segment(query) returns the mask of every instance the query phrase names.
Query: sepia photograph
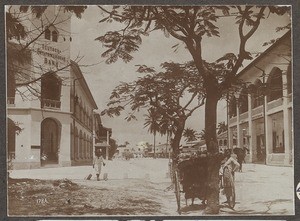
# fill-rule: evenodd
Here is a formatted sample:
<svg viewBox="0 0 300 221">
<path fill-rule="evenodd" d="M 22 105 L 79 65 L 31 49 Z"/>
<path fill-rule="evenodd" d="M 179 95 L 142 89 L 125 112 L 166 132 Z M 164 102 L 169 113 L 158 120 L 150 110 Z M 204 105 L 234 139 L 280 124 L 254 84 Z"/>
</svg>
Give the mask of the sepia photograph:
<svg viewBox="0 0 300 221">
<path fill-rule="evenodd" d="M 293 50 L 292 5 L 172 5 L 37 5 L 27 5 L 24 0 L 24 5 L 4 5 L 5 23 L 6 117 L 7 217 L 102 217 L 106 219 L 120 217 L 151 217 L 193 217 L 216 216 L 295 216 L 295 204 L 294 168 L 297 164 L 294 151 Z"/>
</svg>

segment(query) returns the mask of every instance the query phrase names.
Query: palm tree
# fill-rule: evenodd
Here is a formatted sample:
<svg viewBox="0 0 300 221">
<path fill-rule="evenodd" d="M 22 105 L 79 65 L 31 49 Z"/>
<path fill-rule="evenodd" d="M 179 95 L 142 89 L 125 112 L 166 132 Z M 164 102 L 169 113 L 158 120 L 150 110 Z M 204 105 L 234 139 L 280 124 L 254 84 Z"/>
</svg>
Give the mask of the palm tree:
<svg viewBox="0 0 300 221">
<path fill-rule="evenodd" d="M 156 133 L 160 131 L 160 126 L 159 122 L 160 116 L 153 108 L 151 108 L 148 110 L 148 114 L 145 115 L 146 119 L 145 118 L 144 128 L 147 127 L 148 127 L 148 132 L 153 133 L 154 137 L 154 158 L 156 157 L 155 150 L 156 149 L 155 145 L 156 139 L 155 141 L 156 135 Z"/>
<path fill-rule="evenodd" d="M 190 128 L 186 128 L 183 133 L 184 138 L 185 136 L 185 141 L 188 142 L 197 140 L 197 139 L 199 136 L 195 130 Z"/>
<path fill-rule="evenodd" d="M 218 130 L 217 134 L 221 134 L 223 132 L 227 131 L 227 124 L 225 124 L 224 120 L 222 123 L 221 121 L 218 125 Z"/>
<path fill-rule="evenodd" d="M 206 132 L 204 128 L 199 134 L 199 135 L 201 139 L 202 140 L 206 140 Z"/>
</svg>

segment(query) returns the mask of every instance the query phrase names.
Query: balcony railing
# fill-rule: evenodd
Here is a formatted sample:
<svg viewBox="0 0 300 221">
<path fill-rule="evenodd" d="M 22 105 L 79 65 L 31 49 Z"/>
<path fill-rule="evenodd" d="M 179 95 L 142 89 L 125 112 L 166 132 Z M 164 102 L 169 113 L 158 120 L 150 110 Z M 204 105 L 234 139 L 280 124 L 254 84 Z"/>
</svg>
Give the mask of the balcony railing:
<svg viewBox="0 0 300 221">
<path fill-rule="evenodd" d="M 60 109 L 61 105 L 61 101 L 46 99 L 42 99 L 41 102 L 41 107 L 44 108 L 59 109 Z"/>
</svg>

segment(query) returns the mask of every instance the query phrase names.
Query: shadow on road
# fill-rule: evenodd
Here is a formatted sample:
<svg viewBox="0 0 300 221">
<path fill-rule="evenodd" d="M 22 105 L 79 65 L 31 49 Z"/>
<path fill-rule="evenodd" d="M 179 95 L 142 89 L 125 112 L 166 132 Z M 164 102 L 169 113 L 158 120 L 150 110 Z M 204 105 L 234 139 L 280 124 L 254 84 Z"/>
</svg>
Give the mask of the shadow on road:
<svg viewBox="0 0 300 221">
<path fill-rule="evenodd" d="M 181 210 L 180 209 L 182 215 L 186 215 L 190 213 L 191 212 L 195 211 L 199 211 L 199 213 L 202 213 L 206 207 L 206 205 L 200 204 L 193 204 L 195 205 L 190 205 L 182 207 Z"/>
</svg>

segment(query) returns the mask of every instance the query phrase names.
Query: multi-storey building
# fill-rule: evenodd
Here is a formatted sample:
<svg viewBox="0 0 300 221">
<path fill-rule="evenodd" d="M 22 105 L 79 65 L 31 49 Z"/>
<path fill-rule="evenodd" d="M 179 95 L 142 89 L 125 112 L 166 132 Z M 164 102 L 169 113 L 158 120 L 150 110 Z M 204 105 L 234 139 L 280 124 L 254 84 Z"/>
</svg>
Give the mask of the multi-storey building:
<svg viewBox="0 0 300 221">
<path fill-rule="evenodd" d="M 91 163 L 93 155 L 93 110 L 97 109 L 97 105 L 77 63 L 70 60 L 71 46 L 71 14 L 58 6 L 49 6 L 40 18 L 32 17 L 30 13 L 24 15 L 29 19 L 23 19 L 25 28 L 28 33 L 27 38 L 22 40 L 12 38 L 8 40 L 7 45 L 8 50 L 26 46 L 31 61 L 21 65 L 13 61 L 8 64 L 7 117 L 7 137 L 8 157 L 14 169 L 25 168 L 38 168 L 42 166 L 66 166 Z M 15 6 L 9 9 L 13 11 Z M 8 58 L 14 60 L 13 56 Z"/>
<path fill-rule="evenodd" d="M 291 47 L 291 33 L 290 31 L 285 34 L 241 71 L 238 76 L 247 86 L 234 95 L 229 102 L 229 109 L 228 114 L 229 121 L 228 125 L 229 129 L 229 147 L 246 147 L 249 151 L 249 161 L 256 163 L 265 163 L 269 165 L 292 165 L 293 161 L 293 126 L 292 115 L 293 109 L 292 88 Z"/>
</svg>

